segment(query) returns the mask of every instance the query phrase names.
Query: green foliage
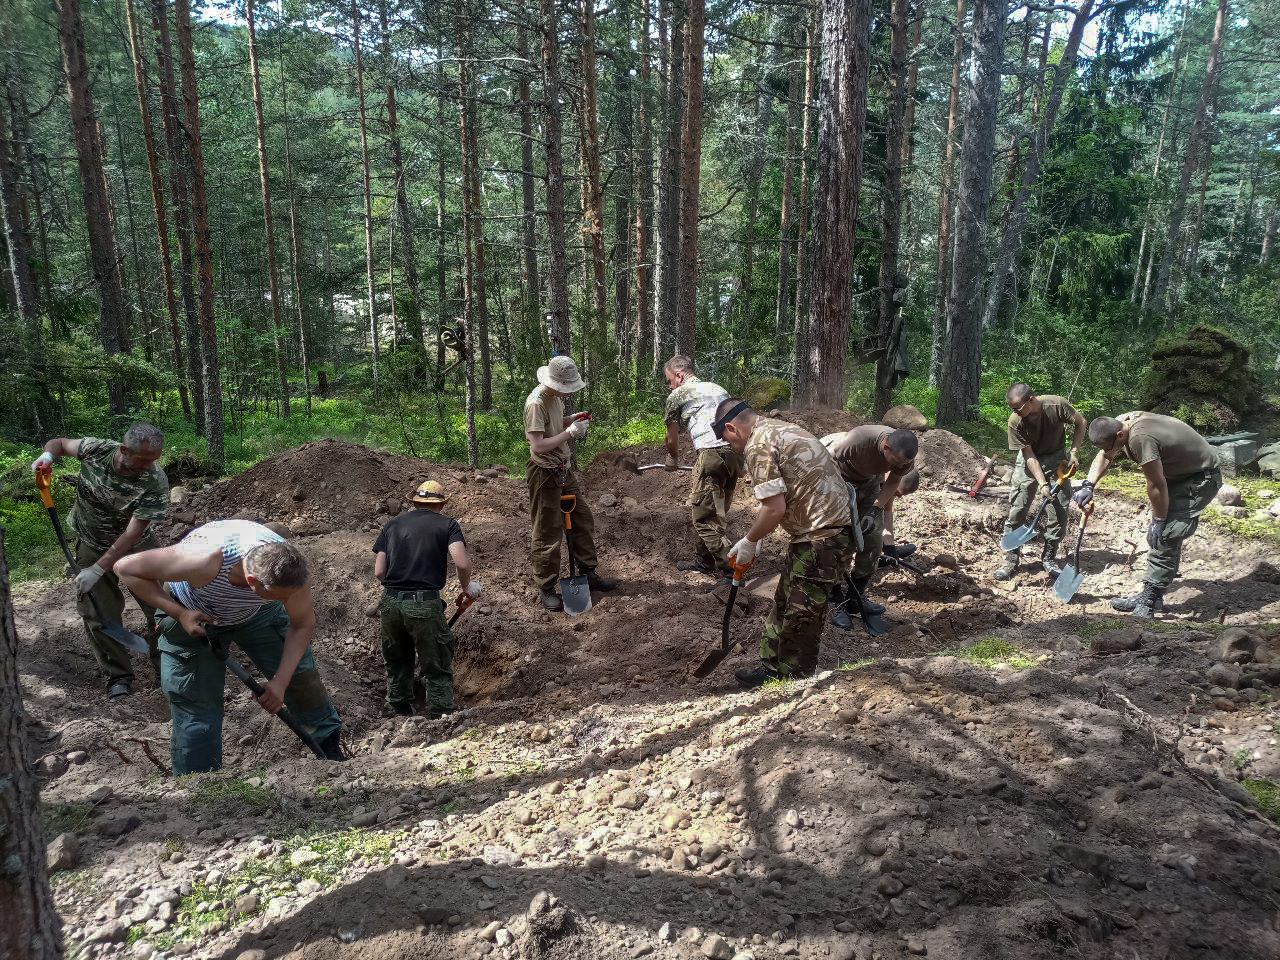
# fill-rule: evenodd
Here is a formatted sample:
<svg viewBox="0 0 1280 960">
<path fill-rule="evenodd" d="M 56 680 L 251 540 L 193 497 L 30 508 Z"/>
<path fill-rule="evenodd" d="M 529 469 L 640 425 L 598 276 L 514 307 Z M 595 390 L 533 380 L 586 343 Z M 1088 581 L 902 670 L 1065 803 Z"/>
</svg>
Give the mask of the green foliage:
<svg viewBox="0 0 1280 960">
<path fill-rule="evenodd" d="M 1242 785 L 1253 797 L 1262 812 L 1273 821 L 1280 823 L 1280 783 L 1274 780 L 1265 778 L 1247 778 L 1242 781 Z"/>
<path fill-rule="evenodd" d="M 51 838 L 65 832 L 77 833 L 84 830 L 92 815 L 93 807 L 91 803 L 80 801 L 66 802 L 42 803 L 41 810 L 46 836 Z"/>
<path fill-rule="evenodd" d="M 791 385 L 784 379 L 776 377 L 762 377 L 751 382 L 743 392 L 742 398 L 748 402 L 752 408 L 761 411 L 767 411 L 774 408 L 787 405 L 791 397 Z"/>
<path fill-rule="evenodd" d="M 278 797 L 273 790 L 243 778 L 215 773 L 202 774 L 192 774 L 179 778 L 178 782 L 189 790 L 188 798 L 192 805 L 223 814 L 230 812 L 245 813 L 261 813 L 278 805 Z"/>
<path fill-rule="evenodd" d="M 1144 373 L 1140 404 L 1143 408 L 1172 415 L 1208 432 L 1228 431 L 1238 427 L 1241 417 L 1258 407 L 1260 390 L 1257 378 L 1250 368 L 1248 351 L 1225 330 L 1206 324 L 1198 324 L 1188 330 L 1159 342 L 1152 352 L 1150 366 Z"/>
<path fill-rule="evenodd" d="M 1023 651 L 1011 642 L 1001 637 L 993 635 L 981 639 L 970 644 L 947 648 L 936 652 L 935 656 L 953 656 L 992 670 L 999 666 L 1008 666 L 1020 669 L 1034 666 L 1037 661 L 1028 657 Z"/>
</svg>

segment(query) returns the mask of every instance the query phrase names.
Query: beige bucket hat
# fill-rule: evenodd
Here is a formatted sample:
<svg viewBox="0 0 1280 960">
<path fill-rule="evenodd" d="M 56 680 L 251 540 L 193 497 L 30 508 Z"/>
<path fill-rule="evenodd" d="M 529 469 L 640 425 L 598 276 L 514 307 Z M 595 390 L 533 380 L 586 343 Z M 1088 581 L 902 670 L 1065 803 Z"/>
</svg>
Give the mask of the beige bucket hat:
<svg viewBox="0 0 1280 960">
<path fill-rule="evenodd" d="M 570 356 L 559 356 L 553 358 L 548 365 L 540 367 L 537 373 L 537 379 L 544 386 L 561 393 L 572 394 L 584 389 L 587 384 L 581 378 L 577 365 Z"/>
</svg>

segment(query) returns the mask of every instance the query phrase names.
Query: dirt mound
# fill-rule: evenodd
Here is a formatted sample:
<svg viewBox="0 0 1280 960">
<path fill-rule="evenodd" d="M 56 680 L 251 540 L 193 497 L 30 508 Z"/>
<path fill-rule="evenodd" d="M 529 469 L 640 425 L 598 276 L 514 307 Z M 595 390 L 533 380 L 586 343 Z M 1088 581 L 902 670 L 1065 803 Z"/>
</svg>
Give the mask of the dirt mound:
<svg viewBox="0 0 1280 960">
<path fill-rule="evenodd" d="M 816 408 L 770 411 L 768 415 L 803 427 L 817 437 L 836 432 L 846 432 L 854 427 L 862 425 L 865 421 L 848 411 L 822 407 Z"/>
<path fill-rule="evenodd" d="M 924 483 L 930 485 L 960 484 L 968 486 L 975 480 L 985 461 L 968 443 L 958 436 L 944 429 L 932 429 L 920 436 L 920 445 L 916 463 Z"/>
</svg>

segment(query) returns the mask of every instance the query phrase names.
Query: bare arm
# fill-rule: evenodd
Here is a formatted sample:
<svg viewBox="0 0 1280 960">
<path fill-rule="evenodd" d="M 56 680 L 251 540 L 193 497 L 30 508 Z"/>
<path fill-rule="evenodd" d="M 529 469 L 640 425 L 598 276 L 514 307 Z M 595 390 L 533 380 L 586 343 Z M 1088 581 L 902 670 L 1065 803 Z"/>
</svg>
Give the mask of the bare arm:
<svg viewBox="0 0 1280 960">
<path fill-rule="evenodd" d="M 52 438 L 44 446 L 44 452 L 49 453 L 55 461 L 65 456 L 79 457 L 81 439 Z"/>
<path fill-rule="evenodd" d="M 257 700 L 264 710 L 274 714 L 280 710 L 284 703 L 284 695 L 300 660 L 306 652 L 313 638 L 316 624 L 313 601 L 309 586 L 305 586 L 290 594 L 284 605 L 289 617 L 289 627 L 285 637 L 280 664 L 263 693 Z"/>
<path fill-rule="evenodd" d="M 757 543 L 777 528 L 786 512 L 786 503 L 785 494 L 779 493 L 766 498 L 760 501 L 760 508 L 752 526 L 746 535 L 746 539 Z"/>
<path fill-rule="evenodd" d="M 374 573 L 375 577 L 379 582 L 384 581 L 388 571 L 388 561 L 386 551 L 378 551 L 375 556 Z"/>
<path fill-rule="evenodd" d="M 1150 500 L 1153 519 L 1159 520 L 1167 519 L 1170 503 L 1167 482 L 1163 469 L 1161 461 L 1157 459 L 1142 465 L 1142 469 L 1146 479 L 1146 489 Z"/>
<path fill-rule="evenodd" d="M 1076 411 L 1073 423 L 1073 432 L 1072 441 L 1070 447 L 1070 453 L 1072 461 L 1078 461 L 1078 456 L 1079 450 L 1087 434 L 1087 423 L 1083 415 Z"/>
<path fill-rule="evenodd" d="M 1024 466 L 1027 472 L 1042 486 L 1047 486 L 1046 478 L 1037 456 L 1029 445 L 1025 445 L 1020 449 L 1024 460 Z"/>
<path fill-rule="evenodd" d="M 1111 462 L 1108 458 L 1105 453 L 1100 451 L 1095 458 L 1090 468 L 1089 474 L 1087 479 L 1091 484 L 1096 484 L 1104 473 L 1109 469 Z"/>
<path fill-rule="evenodd" d="M 138 600 L 160 610 L 177 621 L 190 636 L 201 636 L 204 631 L 199 625 L 209 619 L 198 611 L 188 610 L 171 597 L 164 589 L 164 581 L 184 581 L 195 586 L 204 586 L 216 577 L 221 564 L 221 550 L 193 551 L 177 545 L 148 551 L 121 558 L 116 565 L 116 572 L 121 581 Z"/>
<path fill-rule="evenodd" d="M 97 564 L 105 571 L 110 571 L 120 559 L 128 554 L 133 547 L 146 533 L 150 526 L 151 521 L 132 517 L 126 528 L 107 551 L 97 560 Z"/>
<path fill-rule="evenodd" d="M 666 426 L 665 443 L 665 448 L 669 457 L 674 460 L 678 460 L 679 456 L 679 438 L 680 426 L 678 421 L 673 420 L 667 422 Z"/>
<path fill-rule="evenodd" d="M 891 473 L 882 484 L 881 489 L 875 504 L 880 507 L 887 517 L 897 493 L 902 477 Z"/>
<path fill-rule="evenodd" d="M 449 545 L 449 554 L 455 565 L 460 588 L 465 591 L 470 583 L 472 568 L 469 555 L 463 542 L 456 542 Z"/>
<path fill-rule="evenodd" d="M 533 455 L 540 455 L 555 449 L 572 438 L 567 429 L 548 438 L 542 431 L 527 431 L 525 435 L 529 443 Z"/>
</svg>

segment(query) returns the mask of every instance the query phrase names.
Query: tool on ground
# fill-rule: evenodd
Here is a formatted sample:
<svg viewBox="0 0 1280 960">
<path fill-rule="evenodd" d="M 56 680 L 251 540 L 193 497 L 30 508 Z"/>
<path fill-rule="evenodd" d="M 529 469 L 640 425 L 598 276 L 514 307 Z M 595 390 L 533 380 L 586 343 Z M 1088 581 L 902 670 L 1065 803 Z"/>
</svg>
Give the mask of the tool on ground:
<svg viewBox="0 0 1280 960">
<path fill-rule="evenodd" d="M 455 602 L 456 606 L 455 611 L 448 621 L 448 625 L 451 629 L 464 612 L 475 602 L 475 598 L 465 592 L 460 593 Z"/>
<path fill-rule="evenodd" d="M 572 513 L 576 506 L 576 495 L 561 495 L 560 506 L 565 519 L 565 538 L 568 555 L 569 577 L 560 579 L 561 595 L 565 612 L 571 616 L 581 615 L 592 607 L 592 601 L 587 574 L 578 574 L 575 554 L 572 545 Z"/>
<path fill-rule="evenodd" d="M 1095 507 L 1092 502 L 1084 506 L 1076 538 L 1072 562 L 1067 565 L 1057 579 L 1054 585 L 1054 595 L 1063 603 L 1069 603 L 1079 588 L 1083 580 L 1083 574 L 1080 567 L 1080 551 L 1086 526 Z"/>
<path fill-rule="evenodd" d="M 995 457 L 989 457 L 985 462 L 976 479 L 972 486 L 967 490 L 967 496 L 971 498 L 976 498 L 988 480 L 994 467 L 995 461 Z"/>
<path fill-rule="evenodd" d="M 1058 465 L 1055 483 L 1051 484 L 1043 501 L 1033 517 L 1028 522 L 1003 536 L 1000 543 L 1001 549 L 1007 552 L 1016 550 L 1034 538 L 1036 534 L 1036 526 L 1047 508 L 1050 502 L 1066 482 L 1076 471 L 1076 467 L 1063 462 Z"/>
<path fill-rule="evenodd" d="M 859 613 L 865 628 L 871 636 L 880 636 L 888 632 L 890 628 L 888 622 L 879 614 L 873 614 L 866 611 L 865 596 L 850 573 L 846 578 L 846 596 L 844 603 L 846 610 L 851 602 L 857 602 Z"/>
<path fill-rule="evenodd" d="M 968 498 L 976 499 L 983 498 L 999 498 L 1008 496 L 1009 490 L 1008 486 L 999 486 L 983 487 L 975 492 L 973 487 L 968 487 L 958 484 L 950 484 L 945 487 L 950 492 L 963 494 Z"/>
<path fill-rule="evenodd" d="M 641 473 L 652 470 L 661 469 L 666 469 L 666 465 L 658 463 L 636 466 L 636 472 Z M 677 465 L 676 470 L 692 472 L 693 467 L 689 465 Z"/>
<path fill-rule="evenodd" d="M 729 560 L 733 575 L 722 623 L 721 645 L 706 656 L 694 669 L 693 674 L 695 678 L 702 679 L 710 675 L 738 644 L 730 641 L 730 623 L 738 592 L 746 573 L 752 564 L 739 564 L 732 556 Z"/>
<path fill-rule="evenodd" d="M 51 492 L 51 471 L 37 470 L 35 480 L 43 504 L 50 518 L 62 550 L 73 573 L 79 574 L 80 568 L 68 544 Z M 94 596 L 89 592 L 88 601 L 101 625 L 104 634 L 121 645 L 128 652 L 150 657 L 151 651 L 147 641 L 118 623 L 105 622 Z"/>
<path fill-rule="evenodd" d="M 911 564 L 900 558 L 891 554 L 884 553 L 878 560 L 879 567 L 887 567 L 904 570 L 917 577 L 924 576 L 925 572 Z"/>
<path fill-rule="evenodd" d="M 292 714 L 287 707 L 282 706 L 275 716 L 288 727 L 313 754 L 320 759 L 327 759 L 323 751 L 313 737 Z M 227 669 L 251 691 L 256 698 L 262 696 L 266 689 L 233 657 L 228 653 L 222 656 Z M 211 646 L 217 656 L 217 649 L 211 641 Z"/>
</svg>

